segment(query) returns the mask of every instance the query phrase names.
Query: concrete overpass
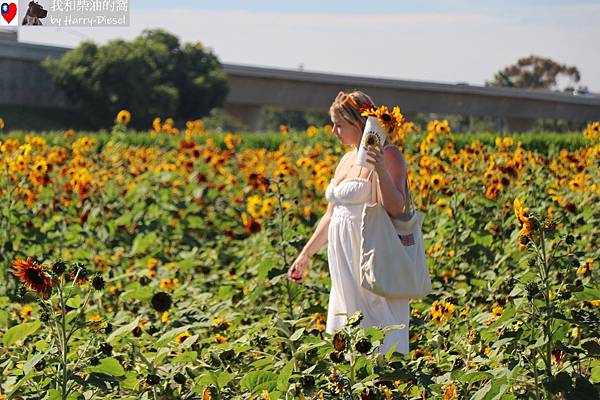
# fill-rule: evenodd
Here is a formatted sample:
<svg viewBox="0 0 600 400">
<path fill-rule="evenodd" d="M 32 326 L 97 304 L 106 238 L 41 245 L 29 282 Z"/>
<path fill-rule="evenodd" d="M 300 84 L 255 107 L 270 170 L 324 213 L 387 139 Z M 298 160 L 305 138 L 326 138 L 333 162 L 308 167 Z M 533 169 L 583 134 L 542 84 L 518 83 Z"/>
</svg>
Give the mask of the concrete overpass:
<svg viewBox="0 0 600 400">
<path fill-rule="evenodd" d="M 557 92 L 485 87 L 462 84 L 451 84 L 365 77 L 227 64 L 222 65 L 229 78 L 230 92 L 223 107 L 253 129 L 257 128 L 261 108 L 265 106 L 326 111 L 339 90 L 360 89 L 369 94 L 377 104 L 398 105 L 408 117 L 419 112 L 428 112 L 505 118 L 509 130 L 525 130 L 537 118 L 588 121 L 600 119 L 600 96 L 578 96 Z M 46 57 L 61 57 L 69 48 L 23 43 L 18 42 L 16 35 L 0 34 L 0 104 L 50 107 L 71 108 L 63 93 L 53 85 L 50 79 L 38 63 Z"/>
</svg>

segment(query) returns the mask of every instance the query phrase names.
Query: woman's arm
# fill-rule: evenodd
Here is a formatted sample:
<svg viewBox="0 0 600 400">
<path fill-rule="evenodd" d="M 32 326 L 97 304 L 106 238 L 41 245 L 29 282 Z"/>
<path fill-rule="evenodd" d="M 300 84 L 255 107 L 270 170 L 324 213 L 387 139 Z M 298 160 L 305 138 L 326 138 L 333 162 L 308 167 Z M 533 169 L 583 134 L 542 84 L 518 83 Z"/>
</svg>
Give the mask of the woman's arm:
<svg viewBox="0 0 600 400">
<path fill-rule="evenodd" d="M 309 258 L 319 250 L 328 240 L 328 230 L 329 224 L 331 217 L 333 208 L 333 204 L 329 202 L 326 212 L 320 220 L 313 234 L 300 253 L 309 257 Z"/>
</svg>

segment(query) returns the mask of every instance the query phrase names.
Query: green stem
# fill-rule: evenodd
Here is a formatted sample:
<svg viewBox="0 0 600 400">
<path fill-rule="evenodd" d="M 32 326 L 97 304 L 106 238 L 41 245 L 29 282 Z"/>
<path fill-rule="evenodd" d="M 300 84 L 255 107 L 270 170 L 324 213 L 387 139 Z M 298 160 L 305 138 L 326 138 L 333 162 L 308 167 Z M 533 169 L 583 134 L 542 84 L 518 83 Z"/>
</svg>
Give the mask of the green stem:
<svg viewBox="0 0 600 400">
<path fill-rule="evenodd" d="M 545 289 L 544 297 L 546 305 L 546 311 L 548 314 L 544 320 L 544 331 L 547 337 L 546 350 L 546 373 L 549 379 L 552 377 L 551 366 L 552 337 L 551 328 L 553 317 L 549 314 L 550 306 L 549 289 L 550 291 L 548 279 L 549 273 L 549 267 L 545 247 L 544 229 L 540 226 L 541 238 L 541 243 L 543 258 L 544 278 L 544 291 Z"/>
<path fill-rule="evenodd" d="M 67 361 L 68 348 L 66 326 L 66 307 L 63 292 L 64 287 L 60 287 L 59 290 L 61 306 L 61 323 L 62 345 L 62 369 L 63 375 L 61 385 L 61 389 L 62 399 L 65 400 L 67 399 L 67 380 L 68 378 Z"/>
<path fill-rule="evenodd" d="M 284 216 L 282 204 L 281 199 L 282 195 L 280 185 L 276 180 L 278 205 L 280 216 L 280 237 L 281 249 L 284 262 L 284 265 L 287 269 L 288 265 L 285 243 L 284 226 Z M 288 307 L 290 315 L 292 320 L 295 320 L 295 316 L 293 310 L 292 300 L 291 293 L 291 284 L 289 280 L 290 279 L 286 279 L 286 288 L 288 296 Z"/>
</svg>

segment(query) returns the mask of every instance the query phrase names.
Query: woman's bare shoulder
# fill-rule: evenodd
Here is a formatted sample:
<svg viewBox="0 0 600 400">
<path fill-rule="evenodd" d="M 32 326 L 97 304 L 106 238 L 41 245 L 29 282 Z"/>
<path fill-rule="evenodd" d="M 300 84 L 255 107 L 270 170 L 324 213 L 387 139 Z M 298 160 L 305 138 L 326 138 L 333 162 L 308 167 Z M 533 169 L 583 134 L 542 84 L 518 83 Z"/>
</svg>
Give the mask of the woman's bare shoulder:
<svg viewBox="0 0 600 400">
<path fill-rule="evenodd" d="M 383 151 L 386 163 L 389 160 L 395 164 L 404 165 L 405 161 L 404 156 L 401 150 L 396 146 L 392 144 L 387 144 L 389 145 L 384 146 Z"/>
</svg>

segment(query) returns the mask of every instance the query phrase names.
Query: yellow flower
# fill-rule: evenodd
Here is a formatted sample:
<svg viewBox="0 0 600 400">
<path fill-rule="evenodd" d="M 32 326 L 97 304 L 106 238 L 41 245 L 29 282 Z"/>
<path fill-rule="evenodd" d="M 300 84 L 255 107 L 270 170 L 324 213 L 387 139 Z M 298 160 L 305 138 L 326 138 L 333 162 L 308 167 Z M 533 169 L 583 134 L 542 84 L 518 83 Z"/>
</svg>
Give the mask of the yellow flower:
<svg viewBox="0 0 600 400">
<path fill-rule="evenodd" d="M 31 318 L 33 309 L 31 308 L 33 307 L 26 305 L 28 306 L 24 306 L 20 311 L 20 315 L 22 319 L 28 320 Z"/>
<path fill-rule="evenodd" d="M 446 400 L 457 400 L 458 398 L 456 385 L 453 383 L 449 383 L 444 386 L 444 394 L 443 399 Z"/>
<path fill-rule="evenodd" d="M 175 287 L 179 285 L 179 280 L 176 278 L 168 279 L 170 278 L 164 278 L 166 279 L 161 279 L 160 284 L 159 284 L 162 289 L 169 292 L 172 291 Z"/>
<path fill-rule="evenodd" d="M 590 258 L 588 258 L 585 264 L 581 265 L 577 270 L 577 275 L 588 275 L 591 271 L 594 265 L 594 259 Z"/>
<path fill-rule="evenodd" d="M 443 187 L 444 183 L 444 179 L 442 175 L 440 174 L 433 174 L 430 180 L 431 186 L 437 190 L 441 189 Z"/>
<path fill-rule="evenodd" d="M 237 136 L 231 133 L 230 133 L 224 138 L 224 142 L 226 146 L 229 150 L 231 150 L 235 148 L 241 143 L 241 139 Z"/>
<path fill-rule="evenodd" d="M 164 323 L 168 322 L 169 318 L 169 313 L 168 311 L 164 311 L 161 316 L 161 322 Z"/>
<path fill-rule="evenodd" d="M 533 230 L 533 221 L 529 215 L 528 208 L 523 208 L 521 201 L 517 198 L 515 198 L 514 203 L 514 211 L 518 224 L 521 229 L 519 233 L 519 237 L 524 236 L 530 236 Z"/>
<path fill-rule="evenodd" d="M 279 126 L 280 134 L 283 136 L 288 136 L 289 132 L 289 128 L 286 125 L 282 124 Z"/>
<path fill-rule="evenodd" d="M 325 331 L 326 325 L 325 326 L 326 319 L 324 315 L 318 312 L 313 314 L 312 318 L 314 322 L 315 326 L 316 329 L 320 332 L 321 332 Z"/>
<path fill-rule="evenodd" d="M 497 317 L 501 316 L 504 310 L 499 304 L 495 303 L 492 308 L 492 314 Z"/>
<path fill-rule="evenodd" d="M 261 395 L 263 400 L 271 400 L 271 398 L 268 390 L 264 389 L 263 388 Z"/>
<path fill-rule="evenodd" d="M 247 210 L 250 215 L 254 218 L 256 218 L 260 217 L 261 213 L 262 205 L 262 201 L 260 197 L 255 195 L 248 197 L 247 204 Z"/>
<path fill-rule="evenodd" d="M 226 338 L 223 336 L 219 334 L 216 334 L 215 337 L 215 341 L 220 344 L 224 343 L 226 342 Z"/>
<path fill-rule="evenodd" d="M 129 123 L 131 119 L 131 115 L 129 111 L 125 110 L 122 110 L 117 114 L 116 121 L 117 122 L 121 124 L 125 124 L 125 125 Z"/>
<path fill-rule="evenodd" d="M 0 129 L 3 129 L 5 126 L 4 120 L 1 118 L 0 119 Z"/>
<path fill-rule="evenodd" d="M 87 327 L 91 330 L 97 330 L 103 327 L 101 322 L 103 318 L 98 315 L 93 315 L 88 318 L 88 323 L 90 323 Z"/>
<path fill-rule="evenodd" d="M 307 136 L 312 137 L 313 137 L 317 134 L 318 130 L 317 127 L 311 125 L 311 126 L 308 127 L 306 131 Z"/>
<path fill-rule="evenodd" d="M 159 132 L 161 131 L 161 120 L 159 117 L 155 117 L 157 118 L 154 118 L 152 124 L 154 131 Z"/>
<path fill-rule="evenodd" d="M 432 304 L 431 309 L 431 315 L 433 320 L 436 325 L 446 322 L 455 310 L 455 305 L 451 303 L 444 301 L 440 301 L 435 300 Z"/>
<path fill-rule="evenodd" d="M 187 338 L 191 337 L 191 335 L 188 331 L 182 333 L 178 335 L 177 334 L 176 341 L 179 344 L 183 344 L 183 343 Z"/>
</svg>

